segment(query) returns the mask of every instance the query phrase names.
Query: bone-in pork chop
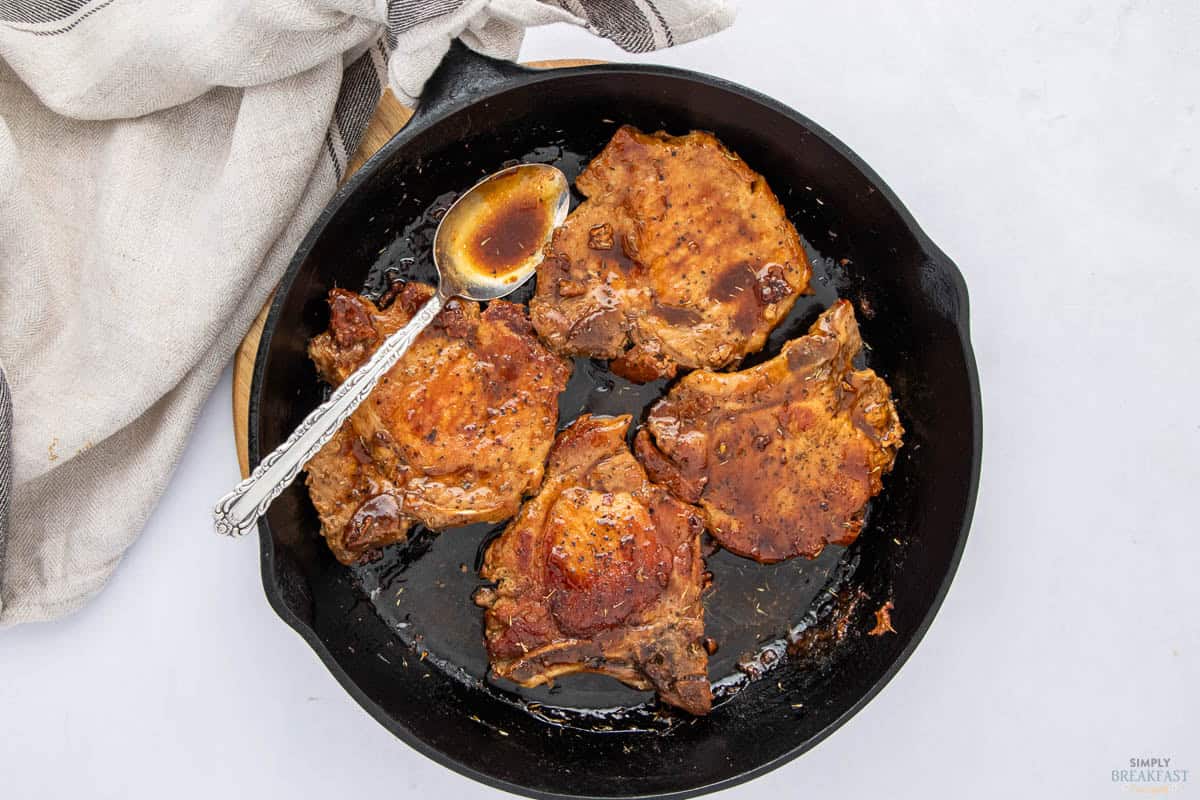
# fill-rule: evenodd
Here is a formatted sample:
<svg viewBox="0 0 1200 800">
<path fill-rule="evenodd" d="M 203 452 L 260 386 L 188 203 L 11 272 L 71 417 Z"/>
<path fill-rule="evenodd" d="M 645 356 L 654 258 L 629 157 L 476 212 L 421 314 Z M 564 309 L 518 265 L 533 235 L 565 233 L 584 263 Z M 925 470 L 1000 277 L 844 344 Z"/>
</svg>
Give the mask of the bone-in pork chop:
<svg viewBox="0 0 1200 800">
<path fill-rule="evenodd" d="M 560 434 L 552 450 L 544 485 L 487 551 L 481 575 L 496 586 L 479 590 L 475 601 L 485 608 L 485 638 L 494 674 L 527 686 L 542 685 L 561 675 L 588 671 L 610 675 L 635 688 L 656 690 L 661 701 L 697 714 L 706 714 L 712 705 L 703 635 L 702 591 L 705 577 L 700 549 L 701 520 L 698 511 L 649 481 L 625 442 L 630 416 L 612 418 L 583 415 Z"/>
<path fill-rule="evenodd" d="M 763 562 L 775 562 L 795 556 L 816 557 L 827 543 L 850 544 L 861 532 L 865 504 L 882 489 L 882 475 L 891 470 L 904 433 L 887 384 L 871 370 L 855 370 L 851 361 L 863 346 L 851 304 L 843 299 L 820 316 L 807 335 L 788 342 L 777 357 L 738 373 L 696 371 L 682 378 L 653 408 L 635 443 L 638 456 L 653 480 L 668 485 L 679 498 L 703 508 L 710 533 L 729 551 Z"/>
<path fill-rule="evenodd" d="M 678 367 L 718 369 L 737 364 L 745 355 L 761 348 L 768 334 L 809 286 L 810 269 L 797 233 L 765 179 L 708 133 L 695 132 L 679 137 L 642 133 L 625 125 L 577 179 L 576 186 L 587 198 L 554 234 L 538 272 L 537 290 L 529 308 L 537 331 L 557 352 L 612 360 L 613 371 L 639 383 L 674 375 Z"/>
<path fill-rule="evenodd" d="M 322 532 L 338 560 L 348 564 L 380 546 L 403 540 L 414 521 L 436 530 L 473 523 L 502 521 L 516 514 L 523 496 L 538 488 L 557 424 L 558 398 L 571 373 L 570 363 L 549 351 L 534 335 L 523 306 L 495 300 L 482 312 L 476 302 L 452 299 L 334 437 L 307 466 L 309 492 L 322 520 Z M 393 288 L 394 301 L 384 309 L 354 293 L 336 288 L 330 294 L 330 329 L 311 340 L 309 352 L 323 379 L 336 386 L 371 355 L 386 336 L 402 327 L 434 292 L 427 284 L 411 283 Z"/>
</svg>

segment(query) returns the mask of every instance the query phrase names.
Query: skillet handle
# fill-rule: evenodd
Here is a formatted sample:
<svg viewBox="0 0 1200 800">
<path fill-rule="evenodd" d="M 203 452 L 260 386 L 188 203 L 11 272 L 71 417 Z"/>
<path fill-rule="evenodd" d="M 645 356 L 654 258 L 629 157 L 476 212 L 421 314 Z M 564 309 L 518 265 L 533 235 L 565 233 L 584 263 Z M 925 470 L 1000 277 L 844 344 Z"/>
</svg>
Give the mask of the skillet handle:
<svg viewBox="0 0 1200 800">
<path fill-rule="evenodd" d="M 421 117 L 438 114 L 454 106 L 471 102 L 483 94 L 497 87 L 539 71 L 524 67 L 511 62 L 492 58 L 475 52 L 456 38 L 437 69 L 426 83 L 414 117 Z"/>
</svg>

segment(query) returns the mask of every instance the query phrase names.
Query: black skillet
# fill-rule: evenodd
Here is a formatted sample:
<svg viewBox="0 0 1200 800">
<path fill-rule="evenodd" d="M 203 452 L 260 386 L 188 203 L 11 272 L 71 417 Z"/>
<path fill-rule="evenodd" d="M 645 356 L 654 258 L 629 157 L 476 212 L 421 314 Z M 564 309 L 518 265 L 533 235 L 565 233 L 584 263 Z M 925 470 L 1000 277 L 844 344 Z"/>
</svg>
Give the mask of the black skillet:
<svg viewBox="0 0 1200 800">
<path fill-rule="evenodd" d="M 755 92 L 706 75 L 655 66 L 605 65 L 538 72 L 481 57 L 457 43 L 427 87 L 419 112 L 331 201 L 297 252 L 281 284 L 262 335 L 252 386 L 249 435 L 251 465 L 278 445 L 321 399 L 323 390 L 305 353 L 307 340 L 327 326 L 326 292 L 335 285 L 380 294 L 392 278 L 434 280 L 428 251 L 434 224 L 456 193 L 513 159 L 555 163 L 573 179 L 621 123 L 676 133 L 708 129 L 766 177 L 805 240 L 814 268 L 814 295 L 802 298 L 753 362 L 773 354 L 839 296 L 854 302 L 868 348 L 864 360 L 889 380 L 907 431 L 904 447 L 856 545 L 829 549 L 818 559 L 763 566 L 716 551 L 709 559 L 715 587 L 706 600 L 706 631 L 720 643 L 709 668 L 719 700 L 709 718 L 692 719 L 602 676 L 572 676 L 551 689 L 523 690 L 487 681 L 480 611 L 471 604 L 480 550 L 502 526 L 471 526 L 435 535 L 419 529 L 410 544 L 388 548 L 379 560 L 351 570 L 337 564 L 319 539 L 317 517 L 299 481 L 282 496 L 259 524 L 264 585 L 271 606 L 308 642 L 345 688 L 379 723 L 434 760 L 489 785 L 528 795 L 587 797 L 687 796 L 723 788 L 770 770 L 814 746 L 872 698 L 910 655 L 941 604 L 963 551 L 975 498 L 981 459 L 981 400 L 968 333 L 967 290 L 955 265 L 929 240 L 880 178 L 837 139 L 793 110 Z M 603 364 L 580 359 L 561 403 L 561 425 L 582 411 L 642 414 L 664 386 L 634 387 L 609 373 Z M 874 610 L 890 599 L 895 633 L 870 637 Z"/>
</svg>

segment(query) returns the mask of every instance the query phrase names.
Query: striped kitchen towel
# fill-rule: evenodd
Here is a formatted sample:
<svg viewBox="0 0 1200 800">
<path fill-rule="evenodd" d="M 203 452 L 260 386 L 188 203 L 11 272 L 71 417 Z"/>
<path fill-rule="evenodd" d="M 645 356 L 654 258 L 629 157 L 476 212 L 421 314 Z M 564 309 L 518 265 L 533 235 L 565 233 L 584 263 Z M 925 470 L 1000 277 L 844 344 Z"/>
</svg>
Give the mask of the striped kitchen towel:
<svg viewBox="0 0 1200 800">
<path fill-rule="evenodd" d="M 678 44 L 725 28 L 733 15 L 725 0 L 206 0 L 173 6 L 169 14 L 151 0 L 0 0 L 0 626 L 52 618 L 77 609 L 101 589 L 147 519 L 183 449 L 199 409 L 308 228 L 335 189 L 386 85 L 412 103 L 454 38 L 488 55 L 515 59 L 526 26 L 571 22 L 637 52 Z"/>
</svg>

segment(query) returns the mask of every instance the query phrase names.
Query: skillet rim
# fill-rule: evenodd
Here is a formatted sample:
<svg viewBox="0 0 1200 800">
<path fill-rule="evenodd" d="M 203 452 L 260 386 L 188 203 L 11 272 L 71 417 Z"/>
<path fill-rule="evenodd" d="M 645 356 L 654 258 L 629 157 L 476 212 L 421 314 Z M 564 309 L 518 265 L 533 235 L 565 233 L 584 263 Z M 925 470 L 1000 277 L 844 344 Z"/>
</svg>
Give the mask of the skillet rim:
<svg viewBox="0 0 1200 800">
<path fill-rule="evenodd" d="M 276 614 L 306 641 L 336 680 L 365 711 L 397 738 L 436 763 L 487 786 L 520 795 L 550 800 L 565 797 L 621 800 L 682 799 L 727 789 L 761 776 L 789 762 L 820 744 L 875 698 L 907 662 L 931 626 L 950 589 L 965 549 L 977 499 L 982 460 L 982 401 L 978 370 L 970 339 L 968 293 L 965 280 L 956 264 L 936 245 L 885 181 L 859 156 L 825 128 L 785 104 L 746 86 L 704 73 L 659 65 L 608 63 L 556 69 L 532 69 L 471 54 L 489 63 L 499 77 L 477 91 L 467 90 L 419 107 L 408 123 L 366 161 L 326 204 L 301 242 L 277 286 L 256 353 L 250 396 L 247 436 L 250 469 L 260 463 L 260 415 L 267 358 L 280 314 L 300 269 L 331 220 L 355 191 L 414 137 L 462 110 L 519 88 L 577 76 L 652 75 L 684 80 L 738 95 L 802 126 L 848 161 L 853 168 L 868 179 L 899 218 L 925 256 L 951 280 L 957 299 L 954 321 L 963 355 L 971 408 L 972 429 L 969 482 L 964 511 L 948 567 L 927 610 L 908 641 L 877 680 L 841 714 L 814 735 L 767 762 L 728 777 L 682 790 L 632 795 L 574 795 L 546 792 L 494 777 L 431 746 L 379 706 L 352 680 L 316 633 L 287 607 L 273 578 L 274 542 L 266 515 L 258 520 L 261 572 L 265 595 Z"/>
</svg>

